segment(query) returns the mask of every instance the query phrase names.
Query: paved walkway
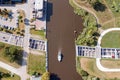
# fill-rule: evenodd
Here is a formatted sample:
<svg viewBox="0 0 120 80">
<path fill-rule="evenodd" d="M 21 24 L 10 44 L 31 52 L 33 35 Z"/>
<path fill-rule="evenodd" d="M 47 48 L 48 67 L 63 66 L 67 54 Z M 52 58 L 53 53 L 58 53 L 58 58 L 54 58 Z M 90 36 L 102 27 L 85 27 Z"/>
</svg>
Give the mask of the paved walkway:
<svg viewBox="0 0 120 80">
<path fill-rule="evenodd" d="M 114 69 L 106 68 L 101 65 L 100 60 L 102 58 L 96 58 L 96 64 L 99 70 L 106 72 L 120 72 L 120 69 Z M 101 39 L 102 41 L 103 36 L 109 32 L 114 31 L 118 31 L 119 30 L 120 32 L 120 28 L 111 28 L 109 29 L 108 29 L 102 32 L 98 40 L 98 42 L 97 46 L 100 46 L 101 44 Z M 111 63 L 111 65 L 112 65 L 112 64 Z"/>
<path fill-rule="evenodd" d="M 96 19 L 97 24 L 101 23 L 100 22 L 96 14 L 88 8 L 85 7 L 80 5 L 75 1 L 77 0 L 72 0 L 74 4 L 83 9 L 87 11 L 93 15 L 94 15 L 94 16 Z"/>
</svg>

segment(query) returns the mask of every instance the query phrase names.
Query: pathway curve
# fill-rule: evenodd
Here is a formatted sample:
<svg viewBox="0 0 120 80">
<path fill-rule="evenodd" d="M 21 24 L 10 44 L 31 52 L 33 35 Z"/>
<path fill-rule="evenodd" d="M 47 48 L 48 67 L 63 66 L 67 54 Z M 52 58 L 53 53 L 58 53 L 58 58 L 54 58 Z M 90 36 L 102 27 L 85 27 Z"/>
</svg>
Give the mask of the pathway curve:
<svg viewBox="0 0 120 80">
<path fill-rule="evenodd" d="M 83 6 L 79 5 L 76 1 L 77 0 L 72 0 L 74 4 L 83 9 L 87 11 L 93 15 L 94 15 L 94 16 L 96 19 L 97 24 L 101 23 L 100 22 L 99 19 L 95 13 L 89 9 Z"/>
<path fill-rule="evenodd" d="M 120 69 L 112 69 L 103 67 L 100 62 L 101 59 L 100 58 L 96 58 L 96 65 L 98 69 L 104 72 L 120 72 Z M 111 63 L 111 65 L 112 65 L 112 64 Z"/>
<path fill-rule="evenodd" d="M 99 57 L 100 58 L 96 58 L 96 66 L 97 66 L 99 70 L 106 72 L 120 72 L 120 69 L 112 69 L 103 67 L 100 62 L 101 58 Z M 97 46 L 100 47 L 102 38 L 103 38 L 103 36 L 109 32 L 114 31 L 118 31 L 119 30 L 120 32 L 120 28 L 112 28 L 108 29 L 102 32 L 98 40 L 98 42 Z"/>
<path fill-rule="evenodd" d="M 120 28 L 112 28 L 108 29 L 102 32 L 99 38 L 98 37 L 98 41 L 97 45 L 100 46 L 101 45 L 101 41 L 104 35 L 109 32 L 112 31 L 116 31 L 120 30 Z"/>
</svg>

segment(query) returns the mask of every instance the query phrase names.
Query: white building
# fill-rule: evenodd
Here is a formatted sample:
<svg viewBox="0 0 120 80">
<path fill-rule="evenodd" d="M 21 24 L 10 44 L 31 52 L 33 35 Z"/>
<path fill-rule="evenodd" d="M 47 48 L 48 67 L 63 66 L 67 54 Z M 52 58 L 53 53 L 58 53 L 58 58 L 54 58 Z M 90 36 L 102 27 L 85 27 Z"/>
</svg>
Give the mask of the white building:
<svg viewBox="0 0 120 80">
<path fill-rule="evenodd" d="M 35 6 L 36 16 L 37 18 L 41 18 L 43 14 L 43 0 L 35 0 Z"/>
</svg>

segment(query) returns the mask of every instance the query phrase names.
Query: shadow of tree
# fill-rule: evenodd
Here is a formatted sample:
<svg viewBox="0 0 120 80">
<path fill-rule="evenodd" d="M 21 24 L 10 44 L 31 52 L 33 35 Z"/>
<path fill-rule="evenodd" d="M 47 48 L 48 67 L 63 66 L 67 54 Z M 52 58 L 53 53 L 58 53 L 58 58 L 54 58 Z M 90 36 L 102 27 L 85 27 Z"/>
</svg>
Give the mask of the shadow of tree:
<svg viewBox="0 0 120 80">
<path fill-rule="evenodd" d="M 50 80 L 60 80 L 60 79 L 57 75 L 52 73 L 50 76 Z"/>
</svg>

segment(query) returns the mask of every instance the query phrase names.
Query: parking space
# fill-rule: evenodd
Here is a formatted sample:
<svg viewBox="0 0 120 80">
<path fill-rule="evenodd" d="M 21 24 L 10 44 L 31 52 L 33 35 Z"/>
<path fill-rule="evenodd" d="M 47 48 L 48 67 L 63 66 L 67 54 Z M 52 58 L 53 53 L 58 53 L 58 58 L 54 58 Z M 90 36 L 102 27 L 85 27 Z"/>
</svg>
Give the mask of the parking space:
<svg viewBox="0 0 120 80">
<path fill-rule="evenodd" d="M 29 43 L 29 48 L 38 50 L 43 51 L 45 51 L 45 44 L 46 42 L 42 40 L 38 40 L 36 39 L 30 38 L 29 42 L 30 44 Z"/>
<path fill-rule="evenodd" d="M 0 32 L 0 42 L 3 42 L 8 43 L 8 41 L 10 38 L 11 34 L 3 33 L 5 32 Z"/>
<path fill-rule="evenodd" d="M 76 47 L 78 48 L 78 56 L 91 57 L 96 57 L 95 48 L 93 47 L 80 46 Z"/>
<path fill-rule="evenodd" d="M 24 37 L 22 36 L 11 35 L 9 41 L 10 44 L 23 47 L 23 41 Z"/>
<path fill-rule="evenodd" d="M 19 46 L 23 47 L 23 41 L 24 37 L 22 36 L 18 36 L 11 34 L 3 32 L 0 32 L 0 42 L 2 42 L 10 44 L 17 46 Z"/>
</svg>

